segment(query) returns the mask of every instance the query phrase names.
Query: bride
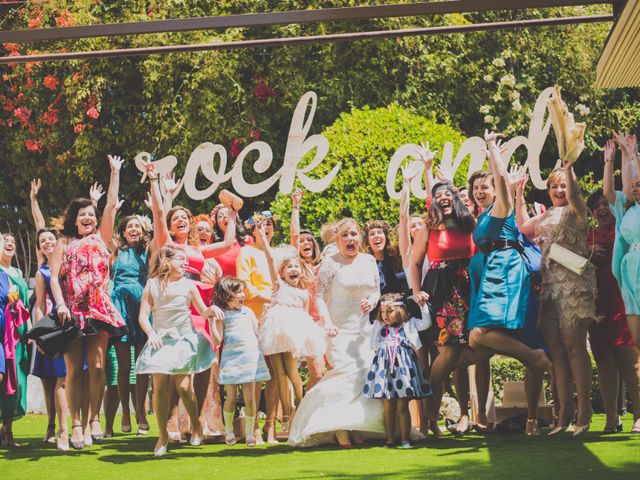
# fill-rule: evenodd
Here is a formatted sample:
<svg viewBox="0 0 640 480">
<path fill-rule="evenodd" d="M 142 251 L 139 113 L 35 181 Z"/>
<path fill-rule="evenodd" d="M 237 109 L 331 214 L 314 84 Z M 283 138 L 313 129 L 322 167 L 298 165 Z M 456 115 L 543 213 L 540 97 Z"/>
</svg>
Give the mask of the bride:
<svg viewBox="0 0 640 480">
<path fill-rule="evenodd" d="M 367 335 L 368 314 L 377 303 L 380 295 L 379 278 L 375 260 L 370 254 L 360 253 L 361 236 L 359 228 L 354 219 L 342 219 L 336 227 L 338 253 L 324 259 L 318 274 L 317 298 L 318 308 L 329 336 L 327 355 L 327 360 L 333 367 L 306 395 L 301 402 L 290 430 L 288 443 L 293 446 L 305 447 L 334 441 L 343 448 L 362 441 L 362 435 L 384 434 L 382 403 L 365 398 L 363 391 L 365 380 L 374 354 Z"/>
</svg>

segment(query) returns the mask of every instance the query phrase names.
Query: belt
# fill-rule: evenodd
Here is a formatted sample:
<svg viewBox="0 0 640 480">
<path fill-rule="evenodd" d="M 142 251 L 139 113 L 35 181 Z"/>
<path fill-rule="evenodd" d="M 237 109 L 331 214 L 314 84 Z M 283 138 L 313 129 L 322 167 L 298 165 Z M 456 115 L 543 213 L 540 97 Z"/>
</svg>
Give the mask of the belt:
<svg viewBox="0 0 640 480">
<path fill-rule="evenodd" d="M 185 272 L 184 277 L 185 278 L 195 281 L 200 281 L 201 279 L 201 278 L 200 274 L 192 272 Z"/>
<path fill-rule="evenodd" d="M 496 251 L 508 249 L 514 249 L 520 253 L 524 255 L 524 251 L 520 242 L 511 240 L 492 240 L 494 241 L 487 242 L 477 246 L 478 250 L 479 250 L 486 255 L 493 251 Z"/>
</svg>

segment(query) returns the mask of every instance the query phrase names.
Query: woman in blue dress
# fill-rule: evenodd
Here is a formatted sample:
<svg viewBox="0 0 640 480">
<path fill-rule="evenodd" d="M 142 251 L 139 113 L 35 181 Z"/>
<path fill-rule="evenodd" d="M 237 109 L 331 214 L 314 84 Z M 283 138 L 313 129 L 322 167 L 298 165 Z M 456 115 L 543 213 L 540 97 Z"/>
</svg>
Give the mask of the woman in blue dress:
<svg viewBox="0 0 640 480">
<path fill-rule="evenodd" d="M 148 248 L 151 242 L 149 230 L 144 225 L 139 216 L 133 215 L 122 219 L 118 226 L 115 238 L 117 249 L 113 266 L 113 289 L 111 297 L 116 308 L 127 324 L 128 333 L 115 341 L 115 346 L 118 364 L 118 390 L 122 407 L 121 430 L 126 433 L 131 432 L 131 423 L 129 401 L 130 396 L 131 348 L 133 347 L 137 359 L 147 339 L 138 322 L 142 294 L 147 281 L 148 271 Z M 148 386 L 149 375 L 136 375 L 135 388 L 135 414 L 139 434 L 148 434 L 149 426 L 146 418 L 145 403 Z"/>
<path fill-rule="evenodd" d="M 514 334 L 524 327 L 529 297 L 530 279 L 522 246 L 517 239 L 517 232 L 513 210 L 513 200 L 509 188 L 506 169 L 496 142 L 497 134 L 486 134 L 490 169 L 497 175 L 478 178 L 472 185 L 472 196 L 483 211 L 479 217 L 473 236 L 478 251 L 470 261 L 469 272 L 472 291 L 468 324 L 470 332 L 470 344 L 474 349 L 503 354 L 516 358 L 527 367 L 542 370 L 551 370 L 551 363 L 542 350 L 533 350 L 518 340 Z"/>
<path fill-rule="evenodd" d="M 64 385 L 66 370 L 63 354 L 53 357 L 46 356 L 43 352 L 36 350 L 33 366 L 31 373 L 41 379 L 48 418 L 47 431 L 44 438 L 45 443 L 56 443 L 55 425 L 56 415 L 58 416 L 59 426 L 57 445 L 60 450 L 68 450 L 68 433 L 67 429 L 68 407 Z M 49 266 L 53 252 L 58 239 L 58 232 L 54 229 L 46 228 L 46 222 L 39 206 L 37 196 L 42 184 L 39 178 L 31 182 L 30 200 L 32 216 L 36 230 L 36 255 L 39 267 L 35 276 L 35 294 L 36 302 L 34 312 L 34 322 L 38 322 L 45 315 L 50 312 L 55 312 L 56 307 L 50 285 L 51 276 Z"/>
<path fill-rule="evenodd" d="M 635 135 L 625 136 L 615 133 L 614 140 L 622 152 L 622 170 L 623 192 L 615 191 L 614 186 L 614 169 L 613 165 L 614 155 L 612 154 L 605 160 L 603 193 L 609 202 L 616 220 L 616 231 L 612 262 L 613 273 L 619 284 L 623 299 L 629 328 L 635 345 L 640 348 L 640 159 L 638 155 L 637 139 Z M 640 431 L 640 421 L 637 426 Z"/>
</svg>

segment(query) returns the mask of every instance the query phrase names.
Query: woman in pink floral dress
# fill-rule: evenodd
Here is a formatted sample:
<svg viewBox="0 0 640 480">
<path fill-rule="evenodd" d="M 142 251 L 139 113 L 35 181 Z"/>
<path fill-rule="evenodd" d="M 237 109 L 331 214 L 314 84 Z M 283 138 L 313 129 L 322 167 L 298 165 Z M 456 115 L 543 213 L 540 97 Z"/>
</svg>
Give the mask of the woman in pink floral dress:
<svg viewBox="0 0 640 480">
<path fill-rule="evenodd" d="M 111 242 L 119 187 L 119 173 L 123 160 L 109 156 L 111 172 L 107 201 L 99 228 L 96 208 L 90 199 L 75 199 L 69 205 L 64 215 L 62 237 L 55 247 L 51 267 L 51 285 L 60 321 L 64 323 L 74 321 L 80 329 L 78 337 L 69 343 L 64 354 L 67 368 L 66 390 L 72 422 L 71 446 L 76 449 L 84 448 L 83 432 L 89 421 L 92 439 L 99 442 L 103 437 L 99 419 L 99 411 L 105 386 L 105 354 L 110 336 L 122 336 L 128 330 L 125 323 L 115 308 L 107 291 L 109 280 L 109 252 L 107 245 Z M 89 392 L 83 391 L 82 385 L 85 345 L 89 379 Z M 89 417 L 81 419 L 80 410 L 86 393 L 89 397 Z"/>
</svg>

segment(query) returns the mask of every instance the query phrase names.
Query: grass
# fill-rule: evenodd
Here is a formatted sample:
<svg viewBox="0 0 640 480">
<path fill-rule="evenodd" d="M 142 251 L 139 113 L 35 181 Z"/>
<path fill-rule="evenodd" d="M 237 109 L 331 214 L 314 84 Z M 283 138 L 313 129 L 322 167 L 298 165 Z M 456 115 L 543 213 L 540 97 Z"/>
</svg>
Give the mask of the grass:
<svg viewBox="0 0 640 480">
<path fill-rule="evenodd" d="M 298 450 L 283 445 L 248 448 L 243 445 L 228 447 L 222 444 L 209 444 L 199 447 L 171 446 L 167 457 L 156 459 L 151 455 L 156 439 L 153 428 L 149 437 L 138 437 L 132 434 L 122 434 L 79 452 L 58 453 L 53 446 L 45 446 L 40 442 L 46 426 L 45 416 L 30 415 L 15 423 L 14 432 L 18 441 L 27 444 L 16 450 L 0 450 L 0 479 L 45 480 L 80 478 L 88 480 L 98 479 L 123 480 L 203 478 L 223 480 L 234 478 L 255 480 L 358 479 L 430 479 L 465 478 L 474 480 L 491 479 L 621 479 L 628 480 L 640 478 L 640 437 L 627 433 L 631 427 L 630 414 L 624 418 L 624 433 L 607 436 L 600 435 L 604 422 L 603 415 L 596 415 L 590 432 L 576 440 L 566 433 L 557 438 L 535 437 L 530 439 L 522 434 L 472 434 L 458 438 L 447 435 L 439 440 L 431 439 L 410 450 L 385 449 L 375 445 L 357 449 L 343 450 L 333 447 Z"/>
</svg>

